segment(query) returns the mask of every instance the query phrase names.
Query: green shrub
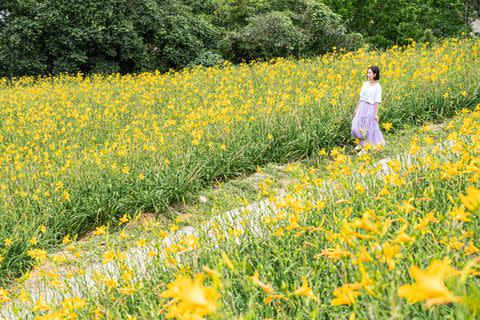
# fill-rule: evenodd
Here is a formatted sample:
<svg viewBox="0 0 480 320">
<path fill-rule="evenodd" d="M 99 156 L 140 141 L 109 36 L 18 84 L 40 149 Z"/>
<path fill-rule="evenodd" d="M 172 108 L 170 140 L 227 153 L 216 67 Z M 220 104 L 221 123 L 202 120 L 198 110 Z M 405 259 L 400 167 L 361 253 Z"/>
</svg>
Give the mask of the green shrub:
<svg viewBox="0 0 480 320">
<path fill-rule="evenodd" d="M 268 59 L 276 57 L 285 57 L 291 55 L 297 56 L 301 51 L 305 42 L 305 37 L 300 29 L 294 25 L 288 15 L 282 12 L 273 11 L 265 14 L 258 15 L 249 19 L 248 25 L 235 32 L 228 35 L 224 41 L 224 45 L 223 49 L 226 57 L 236 62 L 244 60 L 263 59 Z"/>
</svg>

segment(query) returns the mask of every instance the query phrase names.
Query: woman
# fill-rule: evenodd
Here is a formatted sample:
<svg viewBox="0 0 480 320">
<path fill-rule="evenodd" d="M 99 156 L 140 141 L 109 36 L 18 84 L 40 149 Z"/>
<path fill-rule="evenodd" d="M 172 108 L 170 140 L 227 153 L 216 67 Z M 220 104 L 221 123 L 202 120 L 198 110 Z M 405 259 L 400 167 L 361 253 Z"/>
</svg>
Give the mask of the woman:
<svg viewBox="0 0 480 320">
<path fill-rule="evenodd" d="M 360 140 L 360 144 L 355 147 L 355 151 L 359 151 L 358 156 L 364 153 L 363 147 L 368 143 L 373 146 L 379 144 L 386 144 L 379 126 L 379 118 L 378 114 L 379 106 L 381 102 L 382 90 L 380 83 L 378 81 L 380 78 L 380 69 L 376 66 L 370 66 L 367 71 L 367 75 L 368 81 L 364 82 L 360 94 L 360 98 L 353 115 L 354 115 L 352 123 L 352 135 Z"/>
</svg>

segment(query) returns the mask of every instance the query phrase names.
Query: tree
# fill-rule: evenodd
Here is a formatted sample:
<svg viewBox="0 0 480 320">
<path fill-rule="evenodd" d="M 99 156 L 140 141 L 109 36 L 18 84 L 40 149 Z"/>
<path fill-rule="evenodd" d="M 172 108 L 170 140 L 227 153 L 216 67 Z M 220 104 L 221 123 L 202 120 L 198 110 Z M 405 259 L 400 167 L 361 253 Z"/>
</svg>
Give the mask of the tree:
<svg viewBox="0 0 480 320">
<path fill-rule="evenodd" d="M 253 12 L 260 12 L 252 17 L 235 21 L 241 25 L 246 22 L 244 26 L 227 33 L 222 43 L 223 54 L 229 59 L 237 62 L 245 60 L 260 59 L 267 59 L 279 56 L 310 56 L 327 52 L 334 46 L 351 49 L 363 45 L 363 40 L 360 34 L 348 35 L 341 17 L 320 1 L 314 0 L 272 0 L 267 3 L 260 1 L 249 1 L 249 10 Z M 232 21 L 231 17 L 226 21 Z M 241 3 L 236 0 L 236 4 Z"/>
<path fill-rule="evenodd" d="M 470 0 L 391 0 L 387 1 L 379 0 L 324 0 L 335 12 L 341 13 L 346 21 L 346 25 L 349 30 L 360 33 L 364 36 L 366 41 L 373 43 L 376 47 L 386 47 L 395 44 L 408 44 L 410 38 L 417 40 L 453 36 L 469 30 L 467 21 L 471 15 L 465 11 L 467 7 L 465 2 Z"/>
<path fill-rule="evenodd" d="M 229 34 L 224 41 L 223 47 L 225 56 L 233 61 L 238 62 L 244 60 L 248 61 L 254 59 L 269 59 L 275 57 L 282 57 L 299 54 L 303 47 L 305 40 L 302 30 L 294 26 L 290 18 L 284 13 L 276 11 L 272 11 L 265 14 L 260 14 L 248 19 L 248 24 L 239 30 Z"/>
<path fill-rule="evenodd" d="M 9 12 L 0 31 L 0 75 L 56 74 L 63 72 L 120 72 L 124 73 L 158 69 L 162 71 L 183 67 L 206 51 L 214 49 L 219 37 L 217 29 L 207 22 L 193 15 L 187 6 L 176 0 L 106 0 L 102 1 L 90 0 L 79 1 L 59 0 L 6 0 L 2 9 Z"/>
</svg>

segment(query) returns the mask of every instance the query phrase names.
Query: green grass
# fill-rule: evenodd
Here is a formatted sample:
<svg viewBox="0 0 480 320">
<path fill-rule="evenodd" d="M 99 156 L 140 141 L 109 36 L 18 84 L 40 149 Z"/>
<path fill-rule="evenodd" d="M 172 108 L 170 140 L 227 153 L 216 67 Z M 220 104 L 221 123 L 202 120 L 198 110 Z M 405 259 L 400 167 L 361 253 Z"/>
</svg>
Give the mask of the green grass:
<svg viewBox="0 0 480 320">
<path fill-rule="evenodd" d="M 198 226 L 218 214 L 258 201 L 265 199 L 266 195 L 262 190 L 269 192 L 291 191 L 291 185 L 299 181 L 298 177 L 287 168 L 299 166 L 316 168 L 316 174 L 323 178 L 329 177 L 326 167 L 332 161 L 331 157 L 325 157 L 314 155 L 292 163 L 281 165 L 271 164 L 257 169 L 256 173 L 241 176 L 222 182 L 218 182 L 212 187 L 199 190 L 198 195 L 191 196 L 167 208 L 164 214 L 145 213 L 140 211 L 129 219 L 134 221 L 122 226 L 112 223 L 109 230 L 113 234 L 106 236 L 95 236 L 90 234 L 82 238 L 77 244 L 77 248 L 81 253 L 82 258 L 77 265 L 87 265 L 91 263 L 100 263 L 104 252 L 114 248 L 121 250 L 128 248 L 130 242 L 134 239 L 145 238 L 149 240 L 155 240 L 159 231 L 167 231 L 172 227 Z M 384 134 L 387 143 L 381 151 L 372 153 L 373 159 L 378 160 L 386 158 L 392 158 L 406 153 L 413 137 L 419 134 L 419 127 L 409 125 L 404 129 Z M 421 137 L 428 135 L 434 137 L 438 142 L 446 138 L 447 134 L 443 129 L 450 120 L 434 124 L 424 124 Z M 353 145 L 349 144 L 342 147 L 354 159 Z M 128 239 L 124 240 L 117 238 L 122 230 L 128 233 Z M 53 250 L 51 254 L 58 254 L 58 250 Z M 60 248 L 60 254 L 65 249 Z"/>
<path fill-rule="evenodd" d="M 101 291 L 99 296 L 87 296 L 88 306 L 78 312 L 79 317 L 88 319 L 98 307 L 107 318 L 126 319 L 131 315 L 140 318 L 160 318 L 167 300 L 158 297 L 177 273 L 191 275 L 202 271 L 202 266 L 208 266 L 221 274 L 222 287 L 216 287 L 222 296 L 215 319 L 308 319 L 348 318 L 354 312 L 358 319 L 474 319 L 478 314 L 474 306 L 480 301 L 478 276 L 471 276 L 463 280 L 457 277 L 447 282 L 448 288 L 458 295 L 464 296 L 464 304 L 448 304 L 428 309 L 422 303 L 410 304 L 396 294 L 398 287 L 413 282 L 407 270 L 414 264 L 424 268 L 434 259 L 450 258 L 455 268 L 462 269 L 473 258 L 462 249 L 449 248 L 453 238 L 463 237 L 462 246 L 471 240 L 478 248 L 478 211 L 470 216 L 472 222 L 462 223 L 452 220 L 448 212 L 461 204 L 457 194 L 464 193 L 467 185 L 480 186 L 477 181 L 470 181 L 474 172 L 459 173 L 449 178 L 442 178 L 443 166 L 451 166 L 461 159 L 475 160 L 475 142 L 478 137 L 479 110 L 473 123 L 473 134 L 463 133 L 459 129 L 468 126 L 468 117 L 462 116 L 454 120 L 455 126 L 448 129 L 448 122 L 433 127 L 411 128 L 386 135 L 387 145 L 385 149 L 368 157 L 349 156 L 348 151 L 352 146 L 345 146 L 346 156 L 316 155 L 289 166 L 278 167 L 270 165 L 253 175 L 223 183 L 215 188 L 201 191 L 207 202 L 183 203 L 183 209 L 189 210 L 198 209 L 194 227 L 211 217 L 221 208 L 228 210 L 247 199 L 252 200 L 258 199 L 258 184 L 266 178 L 272 178 L 269 194 L 282 187 L 282 179 L 291 182 L 286 188 L 288 193 L 299 200 L 299 204 L 305 205 L 310 201 L 325 201 L 324 209 L 298 209 L 298 205 L 292 202 L 283 208 L 287 215 L 274 214 L 275 224 L 265 220 L 252 221 L 246 214 L 245 232 L 237 243 L 228 231 L 232 228 L 225 225 L 227 236 L 221 240 L 221 248 L 214 248 L 206 234 L 199 236 L 199 248 L 181 253 L 181 263 L 169 265 L 162 255 L 151 265 L 151 278 L 141 278 L 131 283 L 137 290 L 133 295 L 123 294 L 116 289 Z M 331 306 L 333 290 L 347 283 L 359 282 L 362 278 L 359 266 L 346 257 L 336 260 L 314 257 L 325 249 L 337 247 L 357 254 L 363 246 L 374 259 L 363 263 L 367 273 L 373 282 L 370 294 L 363 289 L 355 306 Z M 421 141 L 422 149 L 441 165 L 435 169 L 426 169 L 422 155 L 411 155 L 413 163 L 417 168 L 403 164 L 397 173 L 406 180 L 402 186 L 394 187 L 375 177 L 376 172 L 362 176 L 359 170 L 365 168 L 370 169 L 381 158 L 393 158 L 410 153 L 410 143 L 415 140 Z M 119 241 L 118 233 L 94 238 L 88 244 L 94 247 L 105 240 L 107 248 L 132 248 L 136 240 L 150 232 L 152 240 L 161 241 L 165 227 L 152 223 L 128 230 L 131 237 L 128 241 Z M 391 223 L 387 232 L 378 234 L 358 229 L 362 235 L 375 235 L 374 240 L 354 238 L 351 245 L 331 235 L 340 235 L 344 227 L 366 216 L 380 229 Z M 392 269 L 383 259 L 383 254 L 375 249 L 377 245 L 395 244 L 394 239 L 405 225 L 407 233 L 416 239 L 413 243 L 397 244 L 402 256 L 393 258 L 395 265 Z M 440 144 L 455 131 L 466 148 L 460 153 L 451 148 L 435 151 L 422 142 L 428 136 Z M 289 301 L 277 300 L 267 305 L 263 300 L 267 295 L 250 280 L 255 270 L 259 272 L 261 281 L 270 284 L 276 293 L 288 297 Z M 300 276 L 305 276 L 319 302 L 293 294 L 300 284 Z M 434 209 L 438 220 L 429 224 L 426 233 L 414 227 Z M 229 269 L 219 254 L 225 251 L 233 262 L 234 270 Z M 402 205 L 413 197 L 415 211 L 403 212 Z M 380 190 L 386 186 L 392 194 L 384 199 L 376 199 Z M 261 237 L 249 225 L 261 225 L 264 232 Z M 322 186 L 334 183 L 336 187 L 332 193 L 324 191 Z M 367 188 L 365 194 L 356 189 L 357 182 L 362 182 Z M 233 199 L 240 194 L 238 204 Z M 299 225 L 291 224 L 294 217 Z M 342 173 L 348 168 L 352 174 Z M 88 245 L 80 250 L 91 250 Z M 118 283 L 118 288 L 128 283 Z M 214 285 L 207 280 L 207 285 Z"/>
<path fill-rule="evenodd" d="M 254 172 L 269 163 L 282 164 L 312 156 L 322 148 L 328 149 L 351 143 L 350 126 L 351 116 L 366 66 L 381 61 L 383 73 L 384 97 L 381 114 L 382 122 L 392 122 L 395 130 L 451 116 L 461 107 L 472 108 L 479 100 L 478 40 L 469 38 L 447 40 L 434 45 L 392 49 L 380 52 L 360 51 L 343 55 L 327 55 L 309 60 L 290 61 L 281 59 L 274 62 L 206 69 L 196 69 L 162 75 L 155 74 L 96 76 L 85 78 L 70 76 L 42 79 L 25 78 L 0 88 L 0 149 L 0 161 L 5 169 L 0 174 L 0 284 L 6 284 L 30 268 L 32 262 L 27 251 L 35 247 L 51 250 L 57 247 L 65 235 L 83 237 L 98 225 L 115 224 L 124 213 L 134 216 L 140 212 L 151 212 L 174 220 L 176 209 L 169 206 L 198 198 L 198 192 L 216 183 Z M 253 191 L 237 186 L 239 196 L 225 200 L 234 204 Z M 219 211 L 227 208 L 219 203 Z"/>
</svg>

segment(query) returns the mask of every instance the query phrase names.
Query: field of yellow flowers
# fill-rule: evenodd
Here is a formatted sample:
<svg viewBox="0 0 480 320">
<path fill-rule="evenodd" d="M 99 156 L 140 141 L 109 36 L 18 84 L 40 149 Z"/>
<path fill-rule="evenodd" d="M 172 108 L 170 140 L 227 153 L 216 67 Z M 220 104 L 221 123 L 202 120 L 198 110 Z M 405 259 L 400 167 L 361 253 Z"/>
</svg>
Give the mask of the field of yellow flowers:
<svg viewBox="0 0 480 320">
<path fill-rule="evenodd" d="M 30 251 L 38 263 L 51 265 L 42 277 L 45 284 L 61 293 L 56 299 L 46 298 L 46 291 L 32 289 L 29 274 L 12 291 L 2 290 L 0 296 L 4 306 L 10 306 L 11 313 L 0 314 L 36 319 L 332 319 L 477 319 L 480 315 L 480 165 L 480 103 L 472 110 L 462 109 L 454 119 L 435 132 L 431 126 L 423 126 L 410 138 L 406 148 L 394 156 L 379 161 L 375 152 L 358 157 L 345 154 L 341 148 L 333 148 L 329 153 L 322 149 L 307 162 L 287 165 L 284 170 L 296 179 L 285 194 L 269 188 L 271 181 L 261 188 L 261 194 L 269 199 L 272 206 L 260 216 L 251 210 L 242 210 L 241 219 L 234 224 L 220 223 L 212 220 L 192 233 L 179 234 L 178 228 L 151 228 L 157 239 L 152 242 L 133 238 L 125 231 L 109 235 L 101 228 L 96 229 L 98 236 L 104 236 L 109 250 L 103 254 L 103 265 L 116 265 L 105 272 L 80 265 L 71 269 L 65 267 L 79 259 L 77 242 L 66 241 L 68 254 L 47 256 L 46 252 Z M 145 251 L 152 260 L 134 263 L 129 255 L 132 248 Z M 87 275 L 96 283 L 93 291 L 86 287 L 89 281 L 73 283 L 70 279 Z M 118 237 L 131 244 L 124 250 L 119 248 L 115 241 Z M 400 137 L 392 139 L 390 143 L 399 143 Z M 125 217 L 120 217 L 120 224 L 129 220 Z"/>
<path fill-rule="evenodd" d="M 170 204 L 190 196 L 216 179 L 224 179 L 241 173 L 254 171 L 257 166 L 270 162 L 285 162 L 351 141 L 349 130 L 351 116 L 366 69 L 371 64 L 381 65 L 384 96 L 380 118 L 398 130 L 406 124 L 415 124 L 450 116 L 461 106 L 472 108 L 478 99 L 480 78 L 479 58 L 480 42 L 477 38 L 448 39 L 430 47 L 413 44 L 404 48 L 394 47 L 384 52 L 369 52 L 363 49 L 352 53 L 333 53 L 311 60 L 292 61 L 280 59 L 273 62 L 235 66 L 227 64 L 215 68 L 187 70 L 168 74 L 147 73 L 138 75 L 82 76 L 59 76 L 55 78 L 0 80 L 0 216 L 0 282 L 5 284 L 26 270 L 36 256 L 32 253 L 55 247 L 66 236 L 73 238 L 125 215 L 143 211 L 161 212 Z"/>
</svg>

